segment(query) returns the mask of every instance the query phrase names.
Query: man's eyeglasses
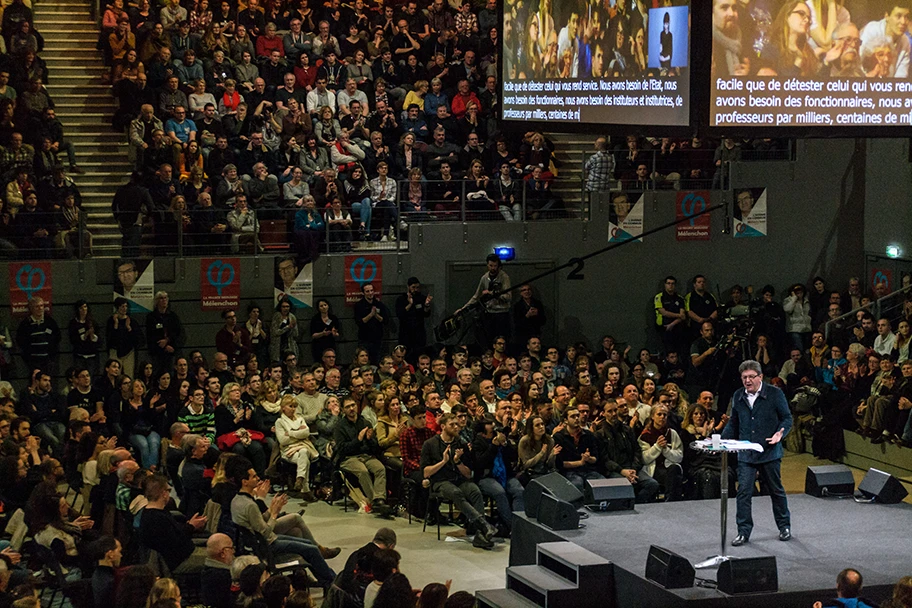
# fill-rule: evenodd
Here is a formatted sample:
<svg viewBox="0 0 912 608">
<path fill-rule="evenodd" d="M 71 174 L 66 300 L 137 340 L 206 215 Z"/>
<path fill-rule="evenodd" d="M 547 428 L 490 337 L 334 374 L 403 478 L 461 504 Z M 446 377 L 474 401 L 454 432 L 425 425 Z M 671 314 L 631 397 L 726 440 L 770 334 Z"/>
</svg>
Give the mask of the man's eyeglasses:
<svg viewBox="0 0 912 608">
<path fill-rule="evenodd" d="M 751 381 L 756 379 L 759 378 L 759 374 L 746 374 L 742 375 L 742 380 L 745 381 Z"/>
</svg>

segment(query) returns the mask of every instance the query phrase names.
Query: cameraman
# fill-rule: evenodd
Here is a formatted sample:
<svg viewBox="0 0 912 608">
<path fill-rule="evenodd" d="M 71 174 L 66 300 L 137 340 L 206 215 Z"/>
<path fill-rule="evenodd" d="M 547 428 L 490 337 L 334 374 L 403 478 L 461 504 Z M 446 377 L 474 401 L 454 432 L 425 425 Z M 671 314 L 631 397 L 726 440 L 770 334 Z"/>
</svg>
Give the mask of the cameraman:
<svg viewBox="0 0 912 608">
<path fill-rule="evenodd" d="M 513 423 L 510 419 L 510 409 L 506 407 L 500 423 L 488 415 L 476 423 L 472 449 L 475 481 L 484 496 L 494 499 L 502 528 L 501 533 L 509 533 L 512 525 L 512 511 L 520 511 L 524 509 L 523 496 L 524 487 L 515 476 L 518 458 L 517 443 L 510 438 Z"/>
<path fill-rule="evenodd" d="M 504 335 L 509 342 L 511 295 L 510 291 L 511 284 L 509 276 L 502 268 L 502 262 L 496 254 L 489 254 L 486 259 L 487 271 L 481 278 L 475 292 L 468 302 L 453 314 L 456 314 L 478 302 L 482 305 L 483 311 L 481 319 L 486 342 L 492 342 L 495 336 Z M 494 294 L 501 291 L 505 292 L 495 297 Z"/>
</svg>

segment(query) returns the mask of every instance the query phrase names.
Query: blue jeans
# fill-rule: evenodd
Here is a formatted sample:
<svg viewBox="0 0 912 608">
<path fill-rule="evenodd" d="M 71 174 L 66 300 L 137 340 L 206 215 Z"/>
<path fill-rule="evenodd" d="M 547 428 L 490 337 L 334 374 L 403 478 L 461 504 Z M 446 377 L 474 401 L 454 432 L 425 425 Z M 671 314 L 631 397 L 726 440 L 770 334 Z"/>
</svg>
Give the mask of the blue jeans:
<svg viewBox="0 0 912 608">
<path fill-rule="evenodd" d="M 516 477 L 507 479 L 506 489 L 495 478 L 487 477 L 480 480 L 477 484 L 484 496 L 494 498 L 499 518 L 506 527 L 510 528 L 512 524 L 512 511 L 524 511 L 523 486 Z"/>
<path fill-rule="evenodd" d="M 310 564 L 310 569 L 319 582 L 321 586 L 325 587 L 331 584 L 336 575 L 323 558 L 317 545 L 305 539 L 278 534 L 276 539 L 271 545 L 271 549 L 275 554 L 288 553 L 299 555 Z"/>
<path fill-rule="evenodd" d="M 738 462 L 737 516 L 736 520 L 739 534 L 749 537 L 751 533 L 753 525 L 751 505 L 755 482 L 758 471 L 761 483 L 770 492 L 774 517 L 777 527 L 780 531 L 790 526 L 790 515 L 788 507 L 786 494 L 782 485 L 780 471 L 781 460 L 776 460 L 764 463 L 752 463 Z"/>
<path fill-rule="evenodd" d="M 35 434 L 41 438 L 53 454 L 62 455 L 61 450 L 62 443 L 67 429 L 63 423 L 54 421 L 46 421 L 34 425 L 33 430 Z"/>
<path fill-rule="evenodd" d="M 566 479 L 572 483 L 576 488 L 582 492 L 584 492 L 585 486 L 585 480 L 594 480 L 605 479 L 604 476 L 595 471 L 587 470 L 580 471 L 578 470 L 565 470 L 562 473 Z"/>
<path fill-rule="evenodd" d="M 140 456 L 142 467 L 148 469 L 149 467 L 158 465 L 161 446 L 161 437 L 156 431 L 150 431 L 148 435 L 134 434 L 130 434 L 128 437 L 130 445 L 135 449 Z"/>
<path fill-rule="evenodd" d="M 372 213 L 371 199 L 368 197 L 360 201 L 352 202 L 351 206 L 353 215 L 359 215 L 361 224 L 363 224 L 365 232 L 369 234 L 371 225 Z"/>
</svg>

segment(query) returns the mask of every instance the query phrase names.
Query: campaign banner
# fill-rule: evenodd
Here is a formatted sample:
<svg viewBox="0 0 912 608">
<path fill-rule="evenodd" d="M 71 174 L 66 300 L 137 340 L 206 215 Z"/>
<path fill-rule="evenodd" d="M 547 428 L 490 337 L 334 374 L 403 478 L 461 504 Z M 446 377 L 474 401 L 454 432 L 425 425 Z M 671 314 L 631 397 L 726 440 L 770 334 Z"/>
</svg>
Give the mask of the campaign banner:
<svg viewBox="0 0 912 608">
<path fill-rule="evenodd" d="M 155 291 L 154 278 L 154 260 L 125 260 L 114 266 L 114 287 L 113 300 L 122 297 L 128 300 L 130 313 L 147 313 L 152 311 Z"/>
<path fill-rule="evenodd" d="M 50 311 L 52 291 L 51 268 L 51 262 L 44 262 L 16 262 L 8 264 L 9 276 L 9 290 L 12 314 L 17 316 L 27 314 L 29 301 L 37 296 L 44 300 L 46 311 Z"/>
<path fill-rule="evenodd" d="M 307 264 L 301 269 L 294 256 L 276 257 L 274 280 L 274 306 L 278 307 L 278 303 L 284 298 L 288 296 L 293 309 L 311 308 L 313 299 L 313 264 Z"/>
<path fill-rule="evenodd" d="M 200 262 L 201 307 L 202 311 L 237 309 L 240 302 L 240 258 L 203 258 Z"/>
<path fill-rule="evenodd" d="M 753 189 L 741 189 L 736 191 L 735 198 L 735 204 L 733 212 L 734 223 L 733 238 L 759 237 L 768 236 L 767 221 L 767 190 L 763 187 Z"/>
<path fill-rule="evenodd" d="M 883 292 L 885 295 L 893 291 L 893 275 L 892 270 L 885 268 L 878 268 L 876 267 L 871 269 L 869 286 L 870 284 L 872 291 L 879 285 L 883 284 L 885 288 Z"/>
<path fill-rule="evenodd" d="M 362 298 L 362 286 L 370 282 L 374 288 L 375 297 L 379 297 L 382 291 L 382 255 L 351 255 L 345 257 L 344 274 L 345 300 L 346 305 L 351 306 Z"/>
<path fill-rule="evenodd" d="M 678 241 L 705 240 L 710 240 L 711 217 L 709 213 L 697 215 L 709 207 L 710 191 L 678 191 L 675 205 L 677 221 L 686 220 L 676 225 L 676 237 Z"/>
<path fill-rule="evenodd" d="M 643 231 L 644 213 L 643 194 L 620 192 L 612 192 L 610 197 L 609 218 L 609 242 L 620 242 L 634 240 L 642 242 L 641 236 Z"/>
</svg>

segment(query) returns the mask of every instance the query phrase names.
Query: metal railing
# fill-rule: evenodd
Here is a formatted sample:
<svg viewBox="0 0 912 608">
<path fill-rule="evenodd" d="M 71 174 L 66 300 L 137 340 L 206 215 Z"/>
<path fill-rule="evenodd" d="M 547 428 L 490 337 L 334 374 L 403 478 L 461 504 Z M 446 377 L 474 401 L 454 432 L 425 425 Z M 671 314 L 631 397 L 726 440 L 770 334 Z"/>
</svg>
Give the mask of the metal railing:
<svg viewBox="0 0 912 608">
<path fill-rule="evenodd" d="M 37 260 L 44 259 L 83 259 L 92 254 L 92 233 L 87 229 L 85 212 L 80 210 L 74 223 L 67 221 L 62 211 L 29 211 L 22 208 L 14 214 L 0 216 L 0 226 L 4 227 L 0 235 L 0 258 L 7 259 Z"/>
<path fill-rule="evenodd" d="M 906 316 L 906 304 L 912 291 L 912 285 L 909 285 L 841 315 L 826 322 L 824 328 L 825 336 L 828 341 L 832 333 L 839 323 L 849 320 L 852 326 L 857 314 L 862 311 L 870 312 L 876 320 L 880 318 L 888 318 L 895 329 L 897 320 Z"/>
<path fill-rule="evenodd" d="M 783 149 L 759 150 L 739 150 L 734 159 L 716 165 L 714 148 L 686 149 L 675 149 L 669 155 L 656 148 L 638 149 L 634 154 L 626 148 L 609 151 L 615 157 L 615 170 L 610 189 L 639 191 L 658 190 L 730 190 L 731 165 L 740 162 L 794 161 L 794 140 L 788 140 L 788 146 Z M 581 184 L 580 191 L 585 199 L 587 176 L 585 166 L 594 151 L 579 151 L 579 157 L 582 170 L 580 177 Z M 637 176 L 636 167 L 642 164 L 646 165 L 646 176 Z"/>
</svg>

